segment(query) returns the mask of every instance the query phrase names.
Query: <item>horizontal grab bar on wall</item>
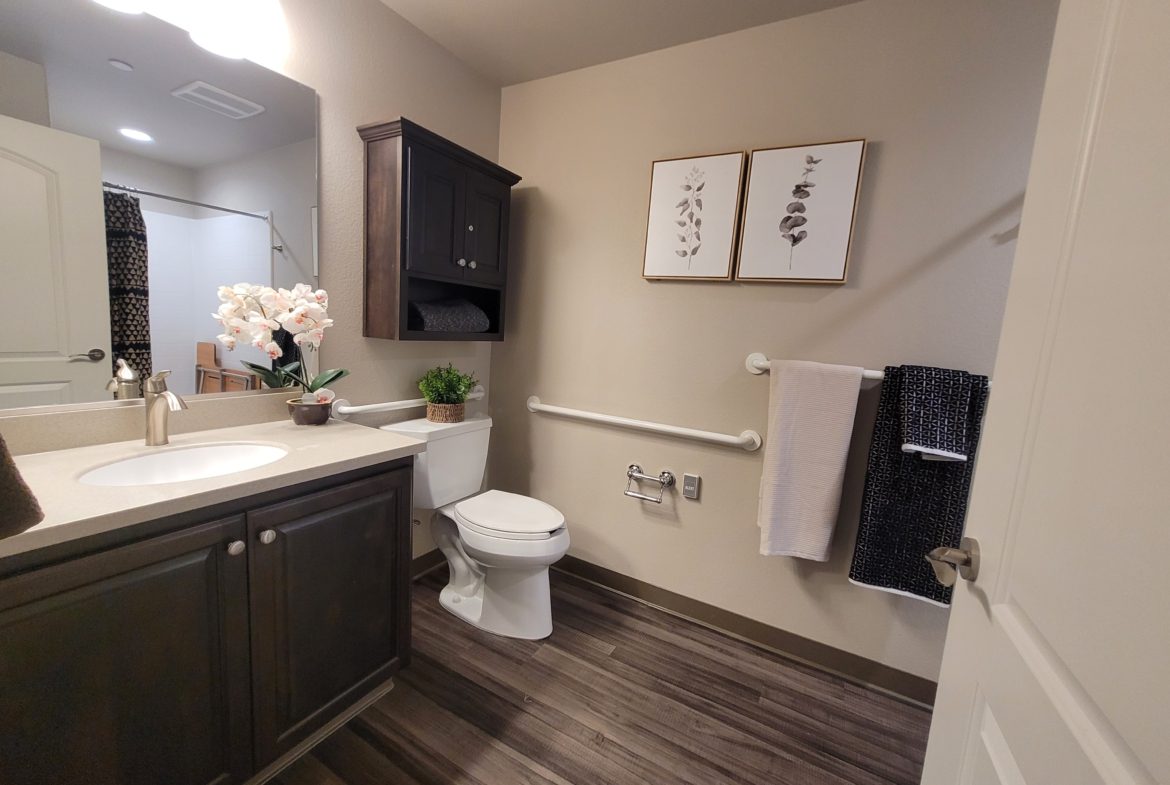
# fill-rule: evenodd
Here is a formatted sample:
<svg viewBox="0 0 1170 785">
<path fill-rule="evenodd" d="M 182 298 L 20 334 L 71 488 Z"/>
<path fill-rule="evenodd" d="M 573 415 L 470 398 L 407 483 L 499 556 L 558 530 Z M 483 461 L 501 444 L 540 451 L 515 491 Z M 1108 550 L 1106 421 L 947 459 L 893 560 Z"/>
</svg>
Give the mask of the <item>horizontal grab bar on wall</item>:
<svg viewBox="0 0 1170 785">
<path fill-rule="evenodd" d="M 542 403 L 537 396 L 530 396 L 527 401 L 527 408 L 534 413 L 545 413 L 585 421 L 665 435 L 722 446 L 735 447 L 748 451 L 758 450 L 762 443 L 760 435 L 755 430 L 745 430 L 738 436 L 604 414 Z"/>
<path fill-rule="evenodd" d="M 364 405 L 351 405 L 347 399 L 338 399 L 333 402 L 332 409 L 332 417 L 343 420 L 354 414 L 385 412 L 425 406 L 427 402 L 424 398 L 412 399 Z M 484 398 L 486 394 L 485 389 L 481 386 L 477 386 L 467 395 L 467 400 L 479 400 Z"/>
</svg>

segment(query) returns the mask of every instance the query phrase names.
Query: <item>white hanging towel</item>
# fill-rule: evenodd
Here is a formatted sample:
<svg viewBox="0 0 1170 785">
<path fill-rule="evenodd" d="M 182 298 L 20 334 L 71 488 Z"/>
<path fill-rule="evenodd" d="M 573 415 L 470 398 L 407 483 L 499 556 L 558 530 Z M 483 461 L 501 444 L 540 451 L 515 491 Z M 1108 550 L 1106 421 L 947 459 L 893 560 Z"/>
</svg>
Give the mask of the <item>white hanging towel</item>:
<svg viewBox="0 0 1170 785">
<path fill-rule="evenodd" d="M 760 490 L 758 524 L 761 530 L 761 555 L 785 555 L 817 561 L 828 561 L 830 543 L 838 514 L 843 481 L 863 371 L 860 367 L 827 365 L 808 361 L 772 361 L 768 432 Z"/>
</svg>

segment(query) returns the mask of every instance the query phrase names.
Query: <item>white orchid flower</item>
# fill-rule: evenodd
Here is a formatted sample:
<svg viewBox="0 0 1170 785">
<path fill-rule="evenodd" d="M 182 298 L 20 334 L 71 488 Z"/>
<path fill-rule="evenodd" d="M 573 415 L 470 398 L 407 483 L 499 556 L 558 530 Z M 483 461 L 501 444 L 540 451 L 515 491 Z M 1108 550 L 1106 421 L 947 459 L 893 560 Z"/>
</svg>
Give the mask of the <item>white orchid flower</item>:
<svg viewBox="0 0 1170 785">
<path fill-rule="evenodd" d="M 234 336 L 226 334 L 217 335 L 217 338 L 230 352 L 236 348 L 237 340 Z"/>
<path fill-rule="evenodd" d="M 269 341 L 266 345 L 263 346 L 263 350 L 267 353 L 270 359 L 275 360 L 283 356 L 283 352 L 279 345 L 273 341 Z"/>
</svg>

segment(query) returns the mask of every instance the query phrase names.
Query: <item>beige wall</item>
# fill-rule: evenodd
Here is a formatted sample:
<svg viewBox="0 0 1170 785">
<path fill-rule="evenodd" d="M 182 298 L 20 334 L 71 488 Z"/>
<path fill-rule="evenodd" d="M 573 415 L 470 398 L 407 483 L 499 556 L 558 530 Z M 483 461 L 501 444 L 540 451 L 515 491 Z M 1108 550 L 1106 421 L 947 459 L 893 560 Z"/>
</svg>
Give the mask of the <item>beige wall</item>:
<svg viewBox="0 0 1170 785">
<path fill-rule="evenodd" d="M 15 56 L 5 52 L 0 52 L 0 114 L 9 116 L 46 126 L 50 124 L 50 116 L 45 71 L 42 65 Z"/>
<path fill-rule="evenodd" d="M 1057 1 L 869 0 L 862 3 L 516 86 L 503 91 L 500 162 L 525 177 L 515 195 L 508 340 L 492 354 L 493 480 L 497 487 L 530 493 L 561 508 L 569 520 L 574 556 L 920 676 L 936 678 L 947 614 L 926 604 L 852 586 L 847 579 L 876 390 L 866 385 L 832 560 L 826 564 L 759 556 L 755 518 L 762 453 L 750 454 L 530 415 L 524 398 L 537 393 L 546 402 L 733 433 L 766 427 L 767 381 L 742 367 L 747 353 L 879 367 L 912 362 L 991 371 Z M 846 286 L 647 282 L 640 278 L 651 160 L 859 136 L 870 141 L 849 282 Z M 702 501 L 647 505 L 622 497 L 625 465 L 637 461 L 650 471 L 697 472 L 704 480 Z"/>
<path fill-rule="evenodd" d="M 377 0 L 345 0 L 323 3 L 316 0 L 282 0 L 291 38 L 291 51 L 282 72 L 318 90 L 320 105 L 320 240 L 321 284 L 331 292 L 331 315 L 336 321 L 323 346 L 324 367 L 348 366 L 353 376 L 335 385 L 339 393 L 357 403 L 418 397 L 415 381 L 427 367 L 449 360 L 488 379 L 490 346 L 470 343 L 407 343 L 361 338 L 363 190 L 363 148 L 355 130 L 358 125 L 406 116 L 493 160 L 497 157 L 500 91 Z M 87 412 L 83 419 L 94 426 L 74 431 L 79 445 L 87 440 L 131 439 L 139 436 L 138 420 L 121 415 Z M 54 429 L 53 416 L 39 415 L 34 429 L 9 420 L 0 412 L 0 432 L 20 432 L 22 452 L 65 446 L 50 437 Z M 284 416 L 279 407 L 256 407 L 259 418 Z M 212 410 L 240 405 L 230 400 L 200 408 Z M 420 551 L 431 548 L 424 533 L 416 544 Z M 37 442 L 35 433 L 45 433 L 45 442 Z M 181 414 L 172 421 L 180 429 Z"/>
<path fill-rule="evenodd" d="M 194 174 L 199 201 L 259 213 L 271 213 L 276 243 L 283 245 L 283 250 L 274 254 L 273 285 L 290 289 L 299 282 L 315 285 L 313 262 L 311 208 L 317 204 L 317 139 L 306 140 L 263 151 L 244 159 L 202 168 Z"/>
</svg>

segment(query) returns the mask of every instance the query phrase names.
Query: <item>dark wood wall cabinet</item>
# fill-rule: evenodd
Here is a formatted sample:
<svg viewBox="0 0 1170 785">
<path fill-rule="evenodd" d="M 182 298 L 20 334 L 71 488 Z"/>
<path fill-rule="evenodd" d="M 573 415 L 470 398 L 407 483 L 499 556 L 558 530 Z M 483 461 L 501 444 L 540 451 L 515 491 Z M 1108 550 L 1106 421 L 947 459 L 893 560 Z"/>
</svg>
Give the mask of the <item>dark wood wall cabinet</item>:
<svg viewBox="0 0 1170 785">
<path fill-rule="evenodd" d="M 358 128 L 366 150 L 365 269 L 364 336 L 410 340 L 499 340 L 503 339 L 511 187 L 518 183 L 521 177 L 405 119 Z"/>
<path fill-rule="evenodd" d="M 409 657 L 410 466 L 389 464 L 372 474 L 282 500 L 256 499 L 257 505 L 172 531 L 0 578 L 0 782 L 4 785 L 200 785 L 242 783 L 387 681 Z"/>
</svg>

